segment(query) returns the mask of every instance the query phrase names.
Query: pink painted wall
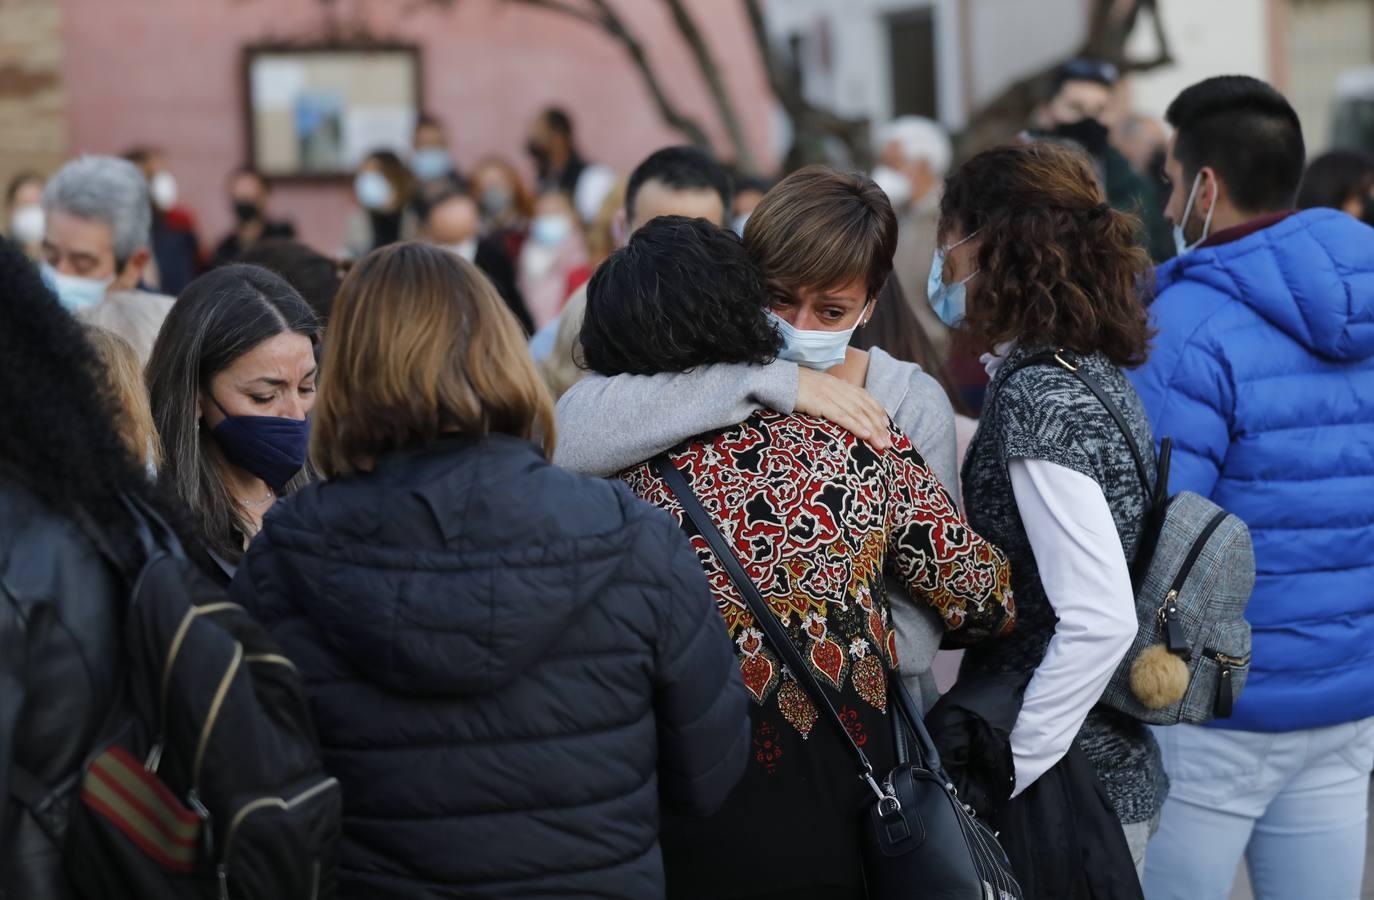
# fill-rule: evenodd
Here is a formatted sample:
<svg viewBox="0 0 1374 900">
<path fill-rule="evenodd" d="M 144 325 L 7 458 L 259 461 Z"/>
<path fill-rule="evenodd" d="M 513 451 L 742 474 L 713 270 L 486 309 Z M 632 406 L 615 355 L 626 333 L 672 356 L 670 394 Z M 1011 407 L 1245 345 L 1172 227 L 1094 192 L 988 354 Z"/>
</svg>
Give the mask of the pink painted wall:
<svg viewBox="0 0 1374 900">
<path fill-rule="evenodd" d="M 246 44 L 319 37 L 324 23 L 320 0 L 61 0 L 64 16 L 64 73 L 70 136 L 69 154 L 121 151 L 138 142 L 162 146 L 180 183 L 182 200 L 198 216 L 202 241 L 208 245 L 223 235 L 231 223 L 223 184 L 227 172 L 243 161 L 244 131 L 240 49 Z M 416 43 L 422 48 L 423 104 L 444 119 L 460 165 L 468 166 L 487 153 L 502 153 L 525 167 L 523 148 L 528 120 L 547 104 L 561 104 L 573 114 L 583 155 L 626 171 L 655 148 L 683 139 L 662 124 L 640 79 L 620 48 L 598 30 L 560 15 L 498 0 L 461 0 L 453 10 L 427 9 L 402 15 L 412 0 L 336 2 L 346 14 L 356 6 L 365 12 L 375 38 Z M 757 157 L 769 161 L 769 96 L 739 0 L 690 0 L 689 4 L 721 64 Z M 641 40 L 673 99 L 701 120 L 721 149 L 728 146 L 708 96 L 662 4 L 645 0 L 612 0 Z M 294 219 L 303 238 L 328 253 L 339 249 L 352 200 L 349 186 L 281 185 L 273 196 L 273 213 Z"/>
</svg>

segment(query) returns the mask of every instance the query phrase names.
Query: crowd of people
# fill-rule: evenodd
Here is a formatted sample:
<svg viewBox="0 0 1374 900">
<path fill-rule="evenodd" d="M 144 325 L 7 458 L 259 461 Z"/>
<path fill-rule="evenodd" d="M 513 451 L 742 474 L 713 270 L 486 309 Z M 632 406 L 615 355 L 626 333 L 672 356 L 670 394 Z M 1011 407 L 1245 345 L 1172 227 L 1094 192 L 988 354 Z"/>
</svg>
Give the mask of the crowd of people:
<svg viewBox="0 0 1374 900">
<path fill-rule="evenodd" d="M 901 895 L 1011 900 L 1225 900 L 1244 860 L 1258 900 L 1357 900 L 1363 875 L 1374 727 L 1374 228 L 1374 158 L 1346 149 L 1307 162 L 1298 115 L 1273 87 L 1247 76 L 1212 77 L 1181 92 L 1162 125 L 1137 116 L 1106 124 L 1117 73 L 1110 65 L 1079 59 L 1062 66 L 1027 130 L 959 162 L 939 125 L 909 116 L 876 129 L 871 174 L 811 166 L 773 180 L 741 175 L 695 146 L 657 148 L 625 177 L 583 158 L 568 114 L 547 109 L 528 132 L 536 182 L 497 156 L 459 172 L 438 117 L 420 117 L 408 155 L 381 149 L 360 162 L 343 247 L 310 248 L 272 205 L 269 180 L 244 167 L 225 180 L 235 225 L 207 254 L 160 150 L 73 159 L 50 177 L 19 175 L 6 191 L 0 268 L 0 897 L 86 897 L 96 853 L 111 897 L 189 896 L 159 881 L 225 897 L 369 897 L 880 898 L 861 822 L 902 812 L 890 772 L 927 765 L 959 809 L 996 832 L 1012 882 L 975 894 L 940 893 L 941 865 Z M 1175 537 L 1163 498 L 1190 492 L 1242 521 L 1253 564 L 1219 553 L 1204 530 L 1160 605 L 1140 575 Z M 243 610 L 223 677 L 210 658 L 173 661 L 223 610 Z M 210 763 L 231 771 L 202 779 L 209 744 L 260 719 L 289 737 Z M 1192 604 L 1214 584 L 1254 581 L 1244 621 L 1216 623 Z M 1144 717 L 1116 700 L 1118 678 L 1143 699 L 1182 682 Z M 181 576 L 150 569 L 150 519 Z M 941 649 L 963 652 L 953 687 L 937 684 Z M 297 744 L 310 748 L 280 785 L 272 763 Z M 191 670 L 213 695 L 182 703 Z M 165 664 L 143 685 L 138 664 L 150 651 Z M 1141 650 L 1139 636 L 1157 627 L 1164 645 Z M 185 615 L 151 614 L 184 594 Z M 927 728 L 940 763 L 917 751 Z M 967 852 L 933 839 L 925 854 Z"/>
</svg>

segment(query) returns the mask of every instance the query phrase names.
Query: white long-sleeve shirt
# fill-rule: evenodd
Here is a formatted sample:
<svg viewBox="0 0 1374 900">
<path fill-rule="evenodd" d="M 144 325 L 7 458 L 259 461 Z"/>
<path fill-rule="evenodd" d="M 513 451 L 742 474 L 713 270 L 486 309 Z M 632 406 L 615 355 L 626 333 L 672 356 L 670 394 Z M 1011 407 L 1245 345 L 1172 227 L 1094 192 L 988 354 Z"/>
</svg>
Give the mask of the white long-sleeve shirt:
<svg viewBox="0 0 1374 900">
<path fill-rule="evenodd" d="M 1082 473 L 1041 459 L 1013 459 L 1007 464 L 1015 500 L 1032 549 L 1045 593 L 1058 621 L 1044 657 L 1026 688 L 1022 708 L 1010 738 L 1017 782 L 1012 796 L 1022 793 L 1066 754 L 1085 720 L 1135 639 L 1138 623 L 1129 567 L 1109 505 L 1098 483 Z M 1011 348 L 1004 344 L 982 358 L 991 377 Z"/>
</svg>

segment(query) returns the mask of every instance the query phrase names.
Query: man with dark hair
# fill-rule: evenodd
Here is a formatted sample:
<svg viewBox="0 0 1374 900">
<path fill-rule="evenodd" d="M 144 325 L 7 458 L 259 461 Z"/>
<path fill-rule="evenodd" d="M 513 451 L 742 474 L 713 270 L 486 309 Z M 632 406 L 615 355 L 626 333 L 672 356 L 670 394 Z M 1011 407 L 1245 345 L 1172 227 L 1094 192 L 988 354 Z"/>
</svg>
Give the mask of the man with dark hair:
<svg viewBox="0 0 1374 900">
<path fill-rule="evenodd" d="M 1055 71 L 1045 100 L 1036 111 L 1033 136 L 1071 142 L 1081 147 L 1091 156 L 1110 205 L 1118 210 L 1140 215 L 1147 228 L 1148 248 L 1156 262 L 1172 256 L 1165 229 L 1155 226 L 1161 223 L 1160 200 L 1152 184 L 1133 169 L 1130 163 L 1109 141 L 1113 95 L 1120 73 L 1116 66 L 1106 62 L 1081 58 L 1067 61 Z"/>
<path fill-rule="evenodd" d="M 566 111 L 557 107 L 549 107 L 540 113 L 531 124 L 526 149 L 536 164 L 538 191 L 560 191 L 572 196 L 576 193 L 577 185 L 586 164 L 576 147 L 572 119 Z"/>
<path fill-rule="evenodd" d="M 732 207 L 733 193 L 732 179 L 724 166 L 705 151 L 690 146 L 674 146 L 657 150 L 637 166 L 627 182 L 625 208 L 618 213 L 612 225 L 617 245 L 624 245 L 635 230 L 655 218 L 666 214 L 705 219 L 715 224 L 726 225 Z M 531 342 L 531 351 L 556 398 L 585 374 L 574 358 L 586 302 L 586 285 L 570 297 L 558 318 L 541 329 Z"/>
<path fill-rule="evenodd" d="M 1171 491 L 1196 491 L 1246 520 L 1253 538 L 1258 576 L 1246 616 L 1253 630 L 1253 658 L 1230 663 L 1252 671 L 1231 716 L 1202 726 L 1180 725 L 1158 730 L 1172 788 L 1146 862 L 1146 893 L 1150 900 L 1225 900 L 1241 857 L 1247 857 L 1257 900 L 1358 896 L 1365 853 L 1367 794 L 1374 755 L 1374 521 L 1370 515 L 1374 481 L 1374 230 L 1335 209 L 1292 210 L 1303 171 L 1304 147 L 1299 117 L 1280 93 L 1253 77 L 1227 76 L 1204 80 L 1181 93 L 1166 114 L 1175 131 L 1165 167 L 1173 188 L 1165 213 L 1173 223 L 1180 256 L 1159 268 L 1152 317 L 1159 336 L 1150 360 L 1132 377 L 1158 437 L 1173 438 Z"/>
</svg>

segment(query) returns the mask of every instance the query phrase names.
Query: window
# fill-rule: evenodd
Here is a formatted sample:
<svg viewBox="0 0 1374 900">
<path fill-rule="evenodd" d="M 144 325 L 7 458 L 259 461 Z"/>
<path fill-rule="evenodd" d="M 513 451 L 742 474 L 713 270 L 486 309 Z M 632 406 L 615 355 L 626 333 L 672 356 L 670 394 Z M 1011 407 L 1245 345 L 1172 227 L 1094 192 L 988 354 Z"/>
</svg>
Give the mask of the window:
<svg viewBox="0 0 1374 900">
<path fill-rule="evenodd" d="M 892 107 L 892 116 L 917 115 L 938 120 L 936 65 L 934 42 L 934 11 L 927 7 L 891 15 L 888 19 L 888 28 Z"/>
</svg>

